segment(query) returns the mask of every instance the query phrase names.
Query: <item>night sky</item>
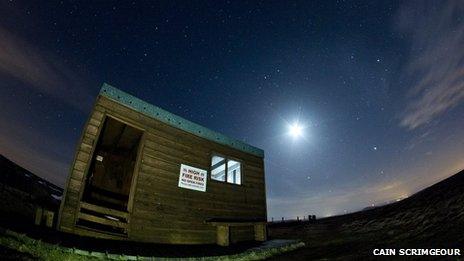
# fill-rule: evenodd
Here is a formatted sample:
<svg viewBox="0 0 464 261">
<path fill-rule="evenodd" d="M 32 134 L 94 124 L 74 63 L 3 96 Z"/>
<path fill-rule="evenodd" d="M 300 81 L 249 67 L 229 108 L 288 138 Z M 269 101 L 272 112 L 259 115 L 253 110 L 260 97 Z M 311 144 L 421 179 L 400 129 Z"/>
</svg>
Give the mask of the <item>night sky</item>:
<svg viewBox="0 0 464 261">
<path fill-rule="evenodd" d="M 72 2 L 32 1 L 0 1 L 0 153 L 37 174 L 59 185 L 64 185 L 81 131 L 103 81 L 187 119 L 265 150 L 266 180 L 269 218 L 288 218 L 310 214 L 325 216 L 349 212 L 403 198 L 464 168 L 464 1 L 367 1 L 363 2 L 337 1 L 183 1 L 111 3 L 107 1 Z M 304 128 L 301 137 L 290 137 L 288 127 L 297 121 Z"/>
</svg>

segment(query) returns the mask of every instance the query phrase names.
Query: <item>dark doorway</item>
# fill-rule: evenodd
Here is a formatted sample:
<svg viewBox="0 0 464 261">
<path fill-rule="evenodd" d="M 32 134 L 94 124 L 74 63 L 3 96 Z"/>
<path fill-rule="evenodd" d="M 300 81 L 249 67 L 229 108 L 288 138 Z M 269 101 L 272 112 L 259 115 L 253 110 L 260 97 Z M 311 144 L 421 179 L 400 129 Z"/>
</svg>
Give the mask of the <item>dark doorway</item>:
<svg viewBox="0 0 464 261">
<path fill-rule="evenodd" d="M 99 137 L 88 173 L 82 201 L 96 205 L 123 211 L 127 211 L 127 207 L 128 203 L 134 169 L 136 163 L 139 144 L 143 132 L 137 129 L 112 118 L 106 117 L 103 127 Z"/>
</svg>

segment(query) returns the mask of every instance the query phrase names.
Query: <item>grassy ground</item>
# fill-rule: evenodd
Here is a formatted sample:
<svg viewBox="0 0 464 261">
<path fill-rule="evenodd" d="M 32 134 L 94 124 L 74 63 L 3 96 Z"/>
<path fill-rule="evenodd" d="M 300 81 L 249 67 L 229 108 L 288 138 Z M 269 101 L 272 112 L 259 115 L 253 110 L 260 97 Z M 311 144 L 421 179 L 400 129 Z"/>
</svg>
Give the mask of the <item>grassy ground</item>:
<svg viewBox="0 0 464 261">
<path fill-rule="evenodd" d="M 65 249 L 58 246 L 52 245 L 30 238 L 26 236 L 9 231 L 3 230 L 0 236 L 0 244 L 2 252 L 2 257 L 12 260 L 85 260 L 94 259 L 68 252 Z"/>
<path fill-rule="evenodd" d="M 296 242 L 277 247 L 269 247 L 253 248 L 237 254 L 207 257 L 193 257 L 189 258 L 185 257 L 177 258 L 153 257 L 145 256 L 133 256 L 121 254 L 111 254 L 104 252 L 90 251 L 79 249 L 68 248 L 58 245 L 54 245 L 8 230 L 2 230 L 0 234 L 0 253 L 3 260 L 50 260 L 54 261 L 71 260 L 225 260 L 261 260 L 293 250 L 294 250 L 304 245 L 300 242 Z"/>
<path fill-rule="evenodd" d="M 0 245 L 0 255 L 2 258 L 2 260 L 36 260 L 38 259 L 31 255 L 26 253 L 22 253 L 16 250 Z"/>
</svg>

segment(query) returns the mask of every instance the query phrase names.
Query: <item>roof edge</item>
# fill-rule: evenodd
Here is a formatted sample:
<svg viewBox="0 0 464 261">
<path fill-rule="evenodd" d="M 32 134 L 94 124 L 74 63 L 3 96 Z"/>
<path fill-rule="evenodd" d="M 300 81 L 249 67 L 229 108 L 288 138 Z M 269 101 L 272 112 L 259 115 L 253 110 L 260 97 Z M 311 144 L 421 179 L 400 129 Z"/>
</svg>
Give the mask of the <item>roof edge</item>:
<svg viewBox="0 0 464 261">
<path fill-rule="evenodd" d="M 233 138 L 228 137 L 222 134 L 185 119 L 140 99 L 112 86 L 106 83 L 103 83 L 99 95 L 106 97 L 123 104 L 132 109 L 173 127 L 187 132 L 199 137 L 227 146 L 259 157 L 264 158 L 264 152 L 263 150 Z"/>
</svg>

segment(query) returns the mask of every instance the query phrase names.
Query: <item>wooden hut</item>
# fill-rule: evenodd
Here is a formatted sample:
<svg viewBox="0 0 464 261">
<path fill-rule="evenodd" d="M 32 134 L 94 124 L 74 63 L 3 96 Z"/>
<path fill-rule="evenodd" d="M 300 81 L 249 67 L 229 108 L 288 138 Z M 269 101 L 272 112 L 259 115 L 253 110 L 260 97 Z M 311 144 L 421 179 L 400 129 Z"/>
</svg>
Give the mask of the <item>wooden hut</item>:
<svg viewBox="0 0 464 261">
<path fill-rule="evenodd" d="M 182 244 L 200 244 L 217 243 L 221 245 L 248 240 L 266 241 L 266 202 L 263 151 L 259 149 L 196 124 L 143 101 L 109 85 L 104 84 L 82 133 L 66 185 L 58 219 L 58 229 L 65 232 L 94 237 L 147 242 Z"/>
</svg>

